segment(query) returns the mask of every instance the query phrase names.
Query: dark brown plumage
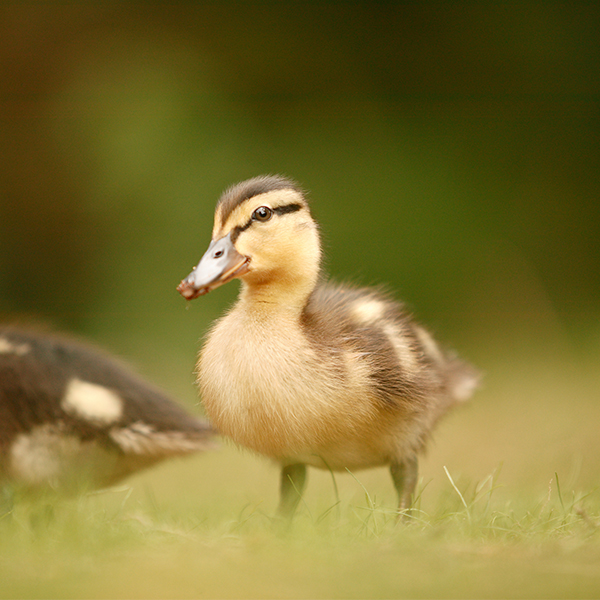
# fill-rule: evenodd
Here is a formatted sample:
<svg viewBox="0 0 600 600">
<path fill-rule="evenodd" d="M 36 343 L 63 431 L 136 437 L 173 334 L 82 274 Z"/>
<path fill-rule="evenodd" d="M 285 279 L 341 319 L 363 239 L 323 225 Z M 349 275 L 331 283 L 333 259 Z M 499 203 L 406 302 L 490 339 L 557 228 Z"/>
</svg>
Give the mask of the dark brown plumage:
<svg viewBox="0 0 600 600">
<path fill-rule="evenodd" d="M 207 423 L 190 415 L 163 393 L 132 373 L 115 360 L 78 342 L 19 328 L 0 326 L 0 481 L 11 481 L 23 487 L 49 487 L 68 492 L 109 485 L 137 470 L 151 465 L 167 457 L 187 454 L 208 448 L 212 432 Z"/>
</svg>

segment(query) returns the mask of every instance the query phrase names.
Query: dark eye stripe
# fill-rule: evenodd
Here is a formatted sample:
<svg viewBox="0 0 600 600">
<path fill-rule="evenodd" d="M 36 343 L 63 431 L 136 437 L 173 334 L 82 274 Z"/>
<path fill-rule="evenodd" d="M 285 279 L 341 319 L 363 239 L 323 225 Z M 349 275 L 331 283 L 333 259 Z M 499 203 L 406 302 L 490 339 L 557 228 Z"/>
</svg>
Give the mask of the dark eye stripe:
<svg viewBox="0 0 600 600">
<path fill-rule="evenodd" d="M 272 209 L 275 214 L 279 215 L 283 215 L 289 213 L 295 212 L 301 209 L 303 205 L 296 203 L 280 206 Z M 231 242 L 234 243 L 242 232 L 248 229 L 255 221 L 251 217 L 244 225 L 233 228 L 231 235 Z"/>
<path fill-rule="evenodd" d="M 281 215 L 289 213 L 295 212 L 301 209 L 303 207 L 299 204 L 296 203 L 285 205 L 272 209 L 276 214 Z"/>
</svg>

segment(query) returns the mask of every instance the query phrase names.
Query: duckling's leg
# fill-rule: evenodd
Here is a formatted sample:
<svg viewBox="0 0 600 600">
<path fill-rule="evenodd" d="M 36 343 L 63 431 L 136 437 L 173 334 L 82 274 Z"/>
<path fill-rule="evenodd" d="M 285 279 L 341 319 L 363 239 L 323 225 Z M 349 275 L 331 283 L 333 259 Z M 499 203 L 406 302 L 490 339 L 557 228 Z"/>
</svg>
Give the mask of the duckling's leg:
<svg viewBox="0 0 600 600">
<path fill-rule="evenodd" d="M 418 476 L 418 460 L 416 456 L 406 458 L 401 461 L 394 461 L 390 466 L 390 470 L 393 481 L 398 494 L 399 503 L 398 510 L 403 511 L 411 507 L 414 497 L 414 492 L 416 487 Z"/>
<path fill-rule="evenodd" d="M 280 489 L 280 500 L 277 512 L 278 516 L 288 519 L 291 519 L 300 501 L 306 482 L 306 465 L 299 463 L 282 467 Z"/>
</svg>

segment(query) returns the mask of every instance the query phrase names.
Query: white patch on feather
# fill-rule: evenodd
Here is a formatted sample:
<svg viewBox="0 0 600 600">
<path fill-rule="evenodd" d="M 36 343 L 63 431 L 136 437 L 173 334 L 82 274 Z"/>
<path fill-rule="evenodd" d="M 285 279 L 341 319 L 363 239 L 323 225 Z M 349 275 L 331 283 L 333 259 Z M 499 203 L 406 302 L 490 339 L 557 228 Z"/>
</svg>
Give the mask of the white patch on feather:
<svg viewBox="0 0 600 600">
<path fill-rule="evenodd" d="M 353 316 L 361 323 L 367 324 L 370 323 L 375 323 L 383 317 L 385 306 L 383 302 L 375 299 L 368 299 L 366 300 L 360 300 L 354 303 L 352 308 Z"/>
<path fill-rule="evenodd" d="M 0 337 L 0 354 L 14 354 L 18 356 L 22 356 L 28 353 L 31 349 L 30 345 L 25 343 L 16 343 L 12 342 L 4 337 Z"/>
<path fill-rule="evenodd" d="M 205 440 L 192 437 L 184 432 L 176 431 L 167 431 L 159 432 L 151 425 L 141 422 L 136 422 L 124 428 L 114 428 L 109 433 L 112 440 L 127 454 L 163 456 L 189 453 L 208 448 L 210 444 Z"/>
<path fill-rule="evenodd" d="M 427 331 L 421 327 L 415 327 L 415 332 L 419 340 L 422 345 L 426 355 L 437 363 L 442 365 L 445 361 L 445 359 L 437 344 L 428 331 Z"/>
<path fill-rule="evenodd" d="M 36 426 L 26 433 L 19 434 L 14 440 L 9 450 L 8 463 L 8 474 L 18 482 L 30 486 L 49 486 L 58 490 L 74 492 L 81 485 L 106 485 L 118 462 L 122 459 L 116 451 L 109 449 L 95 440 L 82 441 L 76 434 L 67 432 L 63 423 L 57 422 Z"/>
<path fill-rule="evenodd" d="M 118 421 L 123 411 L 123 403 L 119 396 L 114 392 L 102 386 L 74 378 L 69 383 L 65 395 L 62 401 L 61 406 L 67 413 L 96 424 L 107 425 Z"/>
<path fill-rule="evenodd" d="M 14 477 L 30 485 L 53 483 L 61 477 L 66 464 L 77 457 L 81 449 L 81 442 L 77 437 L 63 433 L 56 427 L 50 424 L 46 424 L 33 428 L 30 432 L 19 434 L 15 439 L 10 449 L 9 470 Z"/>
<path fill-rule="evenodd" d="M 383 326 L 383 331 L 391 343 L 395 351 L 401 366 L 406 375 L 412 376 L 416 375 L 419 366 L 414 351 L 409 342 L 402 334 L 400 330 L 395 325 L 388 323 Z"/>
</svg>

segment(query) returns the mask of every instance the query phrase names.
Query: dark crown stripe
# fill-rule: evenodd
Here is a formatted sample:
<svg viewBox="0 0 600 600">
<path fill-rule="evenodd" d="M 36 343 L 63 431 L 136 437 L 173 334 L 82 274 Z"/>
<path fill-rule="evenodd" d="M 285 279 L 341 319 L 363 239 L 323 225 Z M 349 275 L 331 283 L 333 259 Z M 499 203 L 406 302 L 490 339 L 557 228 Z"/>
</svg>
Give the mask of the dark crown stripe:
<svg viewBox="0 0 600 600">
<path fill-rule="evenodd" d="M 282 215 L 295 212 L 301 210 L 302 205 L 298 203 L 291 203 L 293 204 L 283 205 L 272 209 L 274 213 L 278 215 Z M 254 223 L 254 219 L 250 218 L 244 225 L 233 228 L 231 235 L 231 242 L 234 243 L 242 232 L 246 230 Z"/>
<path fill-rule="evenodd" d="M 274 191 L 289 189 L 302 195 L 302 190 L 293 180 L 279 176 L 260 176 L 239 183 L 226 190 L 221 197 L 218 203 L 220 210 L 222 222 L 226 222 L 233 210 L 246 201 L 258 195 L 265 194 Z"/>
</svg>

